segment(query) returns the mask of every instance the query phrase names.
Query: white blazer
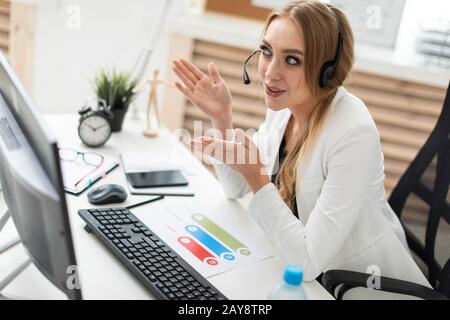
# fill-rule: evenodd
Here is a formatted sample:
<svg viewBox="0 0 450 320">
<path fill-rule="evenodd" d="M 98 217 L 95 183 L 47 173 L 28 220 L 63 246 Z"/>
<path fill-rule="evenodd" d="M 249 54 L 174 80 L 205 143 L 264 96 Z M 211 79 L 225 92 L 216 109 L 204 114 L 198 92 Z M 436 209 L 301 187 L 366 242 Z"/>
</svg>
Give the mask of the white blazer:
<svg viewBox="0 0 450 320">
<path fill-rule="evenodd" d="M 339 269 L 369 273 L 379 273 L 383 276 L 409 281 L 431 287 L 429 283 L 412 258 L 406 242 L 404 231 L 397 217 L 386 200 L 384 186 L 384 158 L 381 148 L 378 130 L 365 104 L 340 86 L 332 103 L 323 127 L 304 159 L 297 167 L 296 197 L 299 219 L 296 218 L 280 196 L 274 184 L 267 184 L 255 194 L 249 205 L 249 213 L 288 262 L 303 266 L 305 281 L 312 281 L 323 272 L 333 269 Z M 289 108 L 276 112 L 268 109 L 265 121 L 253 137 L 269 175 L 278 171 L 277 163 L 279 147 L 291 114 Z M 241 175 L 226 165 L 215 162 L 215 169 L 227 197 L 231 199 L 239 198 L 251 191 L 248 185 Z M 395 298 L 406 298 L 400 295 L 388 295 Z"/>
</svg>

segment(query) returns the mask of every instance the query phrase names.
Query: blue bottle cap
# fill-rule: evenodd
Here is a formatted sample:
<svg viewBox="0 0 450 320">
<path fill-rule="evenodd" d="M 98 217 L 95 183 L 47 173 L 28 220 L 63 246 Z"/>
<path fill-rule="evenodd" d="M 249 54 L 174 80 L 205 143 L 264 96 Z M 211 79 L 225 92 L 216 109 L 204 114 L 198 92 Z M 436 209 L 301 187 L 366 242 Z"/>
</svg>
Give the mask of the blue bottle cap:
<svg viewBox="0 0 450 320">
<path fill-rule="evenodd" d="M 304 274 L 303 268 L 300 267 L 295 265 L 287 265 L 285 269 L 284 276 L 284 280 L 287 284 L 294 285 L 299 285 L 302 283 L 303 279 L 303 272 Z"/>
</svg>

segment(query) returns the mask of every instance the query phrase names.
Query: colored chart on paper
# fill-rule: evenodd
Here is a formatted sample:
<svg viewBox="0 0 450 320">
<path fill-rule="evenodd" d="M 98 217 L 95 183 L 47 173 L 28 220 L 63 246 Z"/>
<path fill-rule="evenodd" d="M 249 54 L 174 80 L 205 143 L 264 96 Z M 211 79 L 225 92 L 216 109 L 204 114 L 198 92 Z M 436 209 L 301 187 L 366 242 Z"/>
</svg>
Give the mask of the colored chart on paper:
<svg viewBox="0 0 450 320">
<path fill-rule="evenodd" d="M 249 250 L 247 246 L 242 243 L 222 228 L 207 217 L 201 214 L 193 214 L 192 217 L 194 221 L 195 221 L 206 230 L 217 238 L 234 251 L 238 252 L 242 255 L 247 256 L 251 255 L 251 251 Z"/>
<path fill-rule="evenodd" d="M 189 237 L 178 237 L 178 242 L 182 245 L 198 258 L 201 261 L 206 263 L 211 266 L 215 266 L 219 263 L 215 257 L 209 252 L 197 243 L 196 241 Z"/>
<path fill-rule="evenodd" d="M 235 256 L 233 255 L 231 251 L 224 246 L 201 228 L 197 226 L 193 225 L 189 225 L 184 228 L 201 243 L 215 254 L 218 256 L 223 258 L 228 261 L 235 260 Z"/>
<path fill-rule="evenodd" d="M 245 224 L 227 222 L 227 213 L 217 212 L 209 209 L 194 199 L 182 197 L 167 197 L 167 199 L 153 203 L 151 212 L 144 206 L 133 209 L 133 213 L 146 225 L 166 243 L 183 259 L 203 276 L 207 278 L 274 256 L 271 251 L 257 244 L 258 238 L 253 237 L 254 233 L 247 229 Z"/>
</svg>

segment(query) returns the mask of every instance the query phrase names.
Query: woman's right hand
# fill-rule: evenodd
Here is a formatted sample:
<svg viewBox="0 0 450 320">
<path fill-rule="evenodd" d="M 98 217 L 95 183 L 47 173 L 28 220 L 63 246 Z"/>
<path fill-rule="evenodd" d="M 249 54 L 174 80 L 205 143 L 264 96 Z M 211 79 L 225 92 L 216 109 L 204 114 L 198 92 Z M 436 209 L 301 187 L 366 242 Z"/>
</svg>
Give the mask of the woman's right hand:
<svg viewBox="0 0 450 320">
<path fill-rule="evenodd" d="M 220 75 L 216 66 L 212 62 L 208 66 L 209 77 L 190 62 L 183 59 L 179 60 L 174 60 L 172 66 L 175 73 L 180 79 L 183 84 L 176 82 L 175 85 L 193 104 L 197 106 L 214 122 L 223 124 L 231 121 L 232 114 L 231 107 L 231 102 L 232 98 L 228 86 Z"/>
</svg>

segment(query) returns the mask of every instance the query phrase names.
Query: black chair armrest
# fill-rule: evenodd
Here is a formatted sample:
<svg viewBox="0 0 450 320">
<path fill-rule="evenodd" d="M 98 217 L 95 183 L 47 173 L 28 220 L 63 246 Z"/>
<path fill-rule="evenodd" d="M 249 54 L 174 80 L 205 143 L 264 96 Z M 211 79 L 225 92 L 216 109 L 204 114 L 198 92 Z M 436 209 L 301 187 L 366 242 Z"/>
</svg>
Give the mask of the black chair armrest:
<svg viewBox="0 0 450 320">
<path fill-rule="evenodd" d="M 363 287 L 367 288 L 367 279 L 373 275 L 371 274 L 341 270 L 330 270 L 323 274 L 322 279 L 322 284 L 334 297 L 336 289 L 339 285 L 342 285 L 336 298 L 341 300 L 345 292 L 353 288 L 359 287 Z M 448 300 L 448 298 L 433 289 L 414 283 L 391 278 L 385 277 L 380 277 L 380 285 L 382 287 L 378 290 L 394 293 L 408 295 L 428 300 Z"/>
</svg>

